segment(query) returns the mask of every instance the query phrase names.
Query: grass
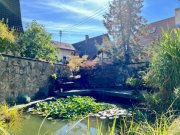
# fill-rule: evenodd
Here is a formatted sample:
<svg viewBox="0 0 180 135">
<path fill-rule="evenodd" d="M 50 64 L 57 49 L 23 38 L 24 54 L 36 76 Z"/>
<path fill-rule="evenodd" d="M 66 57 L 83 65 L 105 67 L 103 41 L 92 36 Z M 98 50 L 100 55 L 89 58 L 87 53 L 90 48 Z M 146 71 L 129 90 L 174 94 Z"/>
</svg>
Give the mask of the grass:
<svg viewBox="0 0 180 135">
<path fill-rule="evenodd" d="M 107 133 L 109 135 L 148 135 L 180 135 L 180 129 L 179 125 L 180 121 L 180 117 L 178 117 L 174 118 L 173 115 L 167 116 L 164 114 L 163 114 L 159 117 L 157 116 L 154 123 L 149 121 L 146 119 L 143 121 L 136 121 L 133 117 L 129 118 L 120 118 L 119 122 L 118 119 L 114 119 L 113 123 L 109 127 Z M 98 135 L 104 135 L 103 132 L 103 127 L 102 123 L 99 122 L 97 118 L 97 123 Z M 87 135 L 90 135 L 89 131 L 90 126 L 89 119 L 88 122 L 88 128 Z"/>
<path fill-rule="evenodd" d="M 148 120 L 145 116 L 141 115 L 141 120 L 134 118 L 134 116 L 130 117 L 123 117 L 119 119 L 114 119 L 114 121 L 109 122 L 110 124 L 107 129 L 107 130 L 106 134 L 109 135 L 180 135 L 180 129 L 179 125 L 180 121 L 180 116 L 177 115 L 175 118 L 175 115 L 172 113 L 165 113 L 167 114 L 156 115 L 154 121 L 152 121 Z M 87 116 L 80 120 L 71 128 L 66 132 L 67 134 L 65 135 L 68 135 L 73 129 L 76 125 L 84 119 L 87 118 L 87 135 L 91 135 L 90 130 L 91 125 L 90 124 L 90 118 Z M 102 122 L 101 123 L 97 117 L 96 122 L 96 127 L 98 131 L 97 135 L 104 135 L 104 126 Z M 12 127 L 10 131 L 6 128 L 11 126 L 9 125 L 5 127 L 3 126 L 5 125 L 0 125 L 0 135 L 9 135 L 13 132 L 13 128 Z M 1 105 L 1 109 L 6 115 L 10 113 L 6 111 L 8 107 L 5 105 L 3 105 L 3 108 Z M 42 135 L 40 132 L 44 122 L 47 119 L 48 115 L 47 115 L 42 122 L 39 129 L 38 135 Z"/>
<path fill-rule="evenodd" d="M 17 110 L 18 109 L 14 108 L 11 110 L 9 110 L 9 106 L 4 102 L 5 103 L 0 104 L 0 129 L 1 127 L 0 131 L 1 135 L 3 131 L 3 134 L 7 134 L 7 131 L 14 134 L 18 134 L 21 130 L 22 125 L 21 124 L 21 120 L 22 112 Z"/>
<path fill-rule="evenodd" d="M 106 134 L 109 135 L 180 135 L 180 126 L 179 128 L 180 118 L 179 113 L 172 111 L 169 110 L 168 113 L 161 113 L 163 114 L 154 113 L 152 118 L 151 115 L 145 116 L 148 114 L 144 113 L 143 115 L 142 110 L 136 109 L 136 114 L 132 114 L 134 115 L 130 117 L 121 117 L 120 119 L 116 119 L 108 121 L 99 121 L 98 117 L 96 120 L 97 135 L 104 135 L 104 129 L 106 130 Z M 20 132 L 22 127 L 21 122 L 21 112 L 20 112 L 16 109 L 9 110 L 9 106 L 5 103 L 4 103 L 0 105 L 0 135 L 4 135 L 17 134 Z M 87 135 L 91 135 L 90 128 L 91 128 L 90 117 L 87 115 L 81 119 L 70 128 L 66 133 L 66 135 L 68 135 L 82 120 L 87 119 Z M 48 119 L 48 118 L 51 113 L 50 111 L 43 120 L 40 126 L 37 134 L 40 135 L 44 135 L 42 134 L 41 133 L 41 129 L 46 119 Z M 103 122 L 108 122 L 108 127 L 104 127 Z M 78 98 L 77 96 L 78 102 L 83 101 L 79 96 Z"/>
<path fill-rule="evenodd" d="M 10 135 L 5 129 L 0 126 L 0 135 Z"/>
</svg>

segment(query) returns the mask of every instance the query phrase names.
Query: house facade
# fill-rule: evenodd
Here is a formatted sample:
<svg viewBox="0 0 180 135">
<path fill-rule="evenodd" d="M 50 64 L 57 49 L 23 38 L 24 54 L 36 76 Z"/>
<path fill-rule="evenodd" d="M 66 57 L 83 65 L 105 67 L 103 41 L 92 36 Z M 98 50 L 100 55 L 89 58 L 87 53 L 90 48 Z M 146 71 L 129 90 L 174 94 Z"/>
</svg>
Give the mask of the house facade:
<svg viewBox="0 0 180 135">
<path fill-rule="evenodd" d="M 6 24 L 7 24 L 9 28 L 13 28 L 16 30 L 14 31 L 21 32 L 23 31 L 21 16 L 20 1 L 18 0 L 0 0 L 0 20 L 2 20 L 3 19 Z"/>
<path fill-rule="evenodd" d="M 174 28 L 180 27 L 180 8 L 176 8 L 178 9 L 175 9 L 175 16 L 158 21 L 148 24 L 147 25 L 146 29 L 147 31 L 145 35 L 140 38 L 139 45 L 143 48 L 144 48 L 147 53 L 148 51 L 151 53 L 150 49 L 151 50 L 153 47 L 152 48 L 152 43 L 160 38 L 162 34 L 162 29 L 166 31 L 171 30 Z M 99 36 L 91 38 L 90 39 L 88 35 L 85 36 L 85 40 L 84 40 L 80 42 L 72 44 L 77 51 L 77 52 L 80 56 L 87 55 L 90 57 L 88 58 L 98 63 L 106 62 L 107 63 L 111 63 L 112 61 L 105 53 L 103 54 L 98 50 L 97 45 L 99 46 L 103 45 L 103 38 L 106 37 L 110 40 L 108 34 L 104 34 Z M 151 54 L 149 54 L 146 56 L 142 57 L 141 61 L 145 62 L 150 60 L 149 59 Z"/>
<path fill-rule="evenodd" d="M 53 41 L 52 43 L 58 48 L 58 52 L 61 60 L 62 63 L 62 61 L 66 61 L 69 56 L 75 53 L 76 50 L 75 49 L 71 44 L 65 43 L 61 43 L 57 41 Z"/>
<path fill-rule="evenodd" d="M 176 8 L 178 9 L 175 9 L 175 16 L 173 17 L 168 18 L 154 22 L 147 25 L 147 33 L 149 34 L 147 34 L 140 39 L 139 43 L 146 51 L 147 52 L 153 48 L 152 43 L 159 39 L 161 37 L 163 29 L 165 31 L 169 31 L 173 29 L 173 28 L 177 28 L 180 27 L 180 8 Z M 146 57 L 142 60 L 144 61 L 148 61 L 149 59 L 149 57 Z M 151 55 L 150 53 L 149 56 Z"/>
<path fill-rule="evenodd" d="M 77 43 L 72 44 L 76 50 L 78 54 L 82 57 L 84 55 L 88 55 L 88 59 L 92 60 L 96 58 L 97 56 L 98 54 L 99 56 L 99 51 L 97 47 L 97 46 L 101 46 L 103 42 L 104 37 L 105 38 L 109 39 L 109 38 L 108 34 L 104 34 L 102 35 L 90 38 L 87 34 L 85 37 L 85 40 L 82 41 Z"/>
</svg>

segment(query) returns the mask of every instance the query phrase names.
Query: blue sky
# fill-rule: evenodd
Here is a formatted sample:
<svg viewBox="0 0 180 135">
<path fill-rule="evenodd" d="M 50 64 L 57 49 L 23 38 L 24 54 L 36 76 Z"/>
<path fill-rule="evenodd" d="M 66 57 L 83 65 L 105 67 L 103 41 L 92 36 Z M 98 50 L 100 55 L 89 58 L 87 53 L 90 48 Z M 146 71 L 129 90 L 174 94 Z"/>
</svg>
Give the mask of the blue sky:
<svg viewBox="0 0 180 135">
<path fill-rule="evenodd" d="M 108 32 L 103 25 L 103 16 L 108 9 L 108 2 L 112 0 L 21 0 L 21 11 L 23 24 L 24 27 L 27 22 L 31 22 L 33 20 L 37 20 L 41 24 L 43 24 L 48 32 L 52 34 L 53 41 L 54 40 L 60 41 L 59 32 L 62 29 L 62 42 L 71 43 L 75 43 L 85 39 L 85 35 L 89 35 L 90 37 L 97 36 Z M 175 15 L 174 9 L 180 7 L 180 1 L 176 0 L 144 0 L 144 7 L 142 11 L 142 15 L 147 19 L 149 23 L 170 17 Z"/>
</svg>

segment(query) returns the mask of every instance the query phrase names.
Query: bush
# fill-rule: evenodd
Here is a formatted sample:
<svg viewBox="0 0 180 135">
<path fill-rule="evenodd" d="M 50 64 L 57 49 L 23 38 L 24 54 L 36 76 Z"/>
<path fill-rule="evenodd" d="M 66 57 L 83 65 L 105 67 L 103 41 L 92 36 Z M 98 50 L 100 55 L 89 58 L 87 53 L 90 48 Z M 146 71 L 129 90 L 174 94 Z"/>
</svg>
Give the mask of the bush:
<svg viewBox="0 0 180 135">
<path fill-rule="evenodd" d="M 145 101 L 148 106 L 148 108 L 152 110 L 160 113 L 165 112 L 170 109 L 176 110 L 180 110 L 180 88 L 176 88 L 172 94 L 171 92 L 171 94 L 167 96 L 169 97 L 164 98 L 164 94 L 162 92 L 148 93 L 144 93 L 143 96 Z"/>
<path fill-rule="evenodd" d="M 180 28 L 178 28 L 173 30 L 170 32 L 165 32 L 164 30 L 161 38 L 156 44 L 153 52 L 153 56 L 149 70 L 145 76 L 144 77 L 146 84 L 159 91 L 158 93 L 151 94 L 146 97 L 147 100 L 146 100 L 150 107 L 158 111 L 165 111 L 169 106 L 173 107 L 173 109 L 179 108 L 179 106 L 177 103 L 177 96 L 179 96 L 179 93 L 175 94 L 174 92 L 176 92 L 179 90 L 175 88 L 178 88 L 180 85 Z M 173 104 L 173 105 L 170 104 L 174 103 Z"/>
<path fill-rule="evenodd" d="M 169 92 L 171 93 L 175 88 L 179 87 L 180 83 L 180 28 L 177 28 L 170 32 L 167 32 L 163 31 L 163 34 L 161 39 L 157 42 L 156 43 L 153 54 L 153 59 L 152 57 L 151 65 L 149 71 L 144 78 L 145 79 L 147 84 L 155 88 L 158 88 L 163 91 L 163 93 L 167 95 L 168 97 Z"/>
<path fill-rule="evenodd" d="M 13 30 L 9 30 L 8 26 L 7 25 L 2 22 L 4 21 L 0 21 L 0 53 L 6 53 L 6 54 L 13 51 L 15 40 L 14 32 Z"/>
<path fill-rule="evenodd" d="M 86 61 L 88 57 L 87 55 L 82 56 L 82 58 L 77 55 L 73 55 L 69 57 L 68 62 L 69 60 L 68 66 L 73 73 L 75 73 L 79 71 L 82 64 L 82 63 Z"/>
<path fill-rule="evenodd" d="M 126 84 L 132 87 L 137 88 L 141 86 L 142 86 L 142 80 L 138 78 L 135 78 L 131 77 L 126 80 Z"/>
<path fill-rule="evenodd" d="M 1 103 L 0 106 L 0 127 L 1 127 L 7 131 L 12 134 L 16 134 L 20 133 L 22 126 L 22 113 L 21 111 L 17 111 L 19 110 L 15 107 L 10 109 L 8 105 L 5 103 Z M 2 134 L 1 130 L 0 133 L 1 134 Z"/>
</svg>

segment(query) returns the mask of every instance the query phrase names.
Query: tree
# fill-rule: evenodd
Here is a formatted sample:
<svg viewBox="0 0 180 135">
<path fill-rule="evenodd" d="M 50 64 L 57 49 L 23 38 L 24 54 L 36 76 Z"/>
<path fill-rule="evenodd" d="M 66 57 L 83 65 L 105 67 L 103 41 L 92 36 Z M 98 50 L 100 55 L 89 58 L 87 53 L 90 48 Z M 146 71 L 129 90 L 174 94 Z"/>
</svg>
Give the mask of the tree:
<svg viewBox="0 0 180 135">
<path fill-rule="evenodd" d="M 112 36 L 113 40 L 113 48 L 111 48 L 111 53 L 112 57 L 116 60 L 121 61 L 128 63 L 132 61 L 136 61 L 137 59 L 137 55 L 141 49 L 139 45 L 138 47 L 138 42 L 142 34 L 142 30 L 144 27 L 145 19 L 141 16 L 139 15 L 143 6 L 143 0 L 113 0 L 109 5 L 110 8 L 109 13 L 104 14 L 104 24 L 107 29 L 108 29 L 108 33 Z"/>
<path fill-rule="evenodd" d="M 52 44 L 51 39 L 51 35 L 48 33 L 46 31 L 44 27 L 36 22 L 37 21 L 32 21 L 32 23 L 28 24 L 27 24 L 25 32 L 19 35 L 21 36 L 18 37 L 16 49 L 17 51 L 22 57 L 35 58 L 52 62 L 57 62 L 59 59 L 57 51 L 57 48 Z"/>
<path fill-rule="evenodd" d="M 81 58 L 77 55 L 73 55 L 69 57 L 69 61 L 68 65 L 71 71 L 74 72 L 78 72 L 80 69 L 81 64 L 87 60 L 88 56 L 86 55 L 82 56 L 82 58 Z"/>
<path fill-rule="evenodd" d="M 7 25 L 2 22 L 4 21 L 0 21 L 0 53 L 6 53 L 6 54 L 12 51 L 14 46 L 15 40 L 14 32 L 13 30 L 9 30 L 9 29 Z"/>
<path fill-rule="evenodd" d="M 100 44 L 95 45 L 97 46 L 96 47 L 101 56 L 101 62 L 103 66 L 104 60 L 104 54 L 106 58 L 107 56 L 109 60 L 110 58 L 111 60 L 112 55 L 111 57 L 112 50 L 113 52 L 113 47 L 112 43 L 109 38 L 110 37 L 104 36 L 102 40 L 101 46 Z"/>
</svg>

